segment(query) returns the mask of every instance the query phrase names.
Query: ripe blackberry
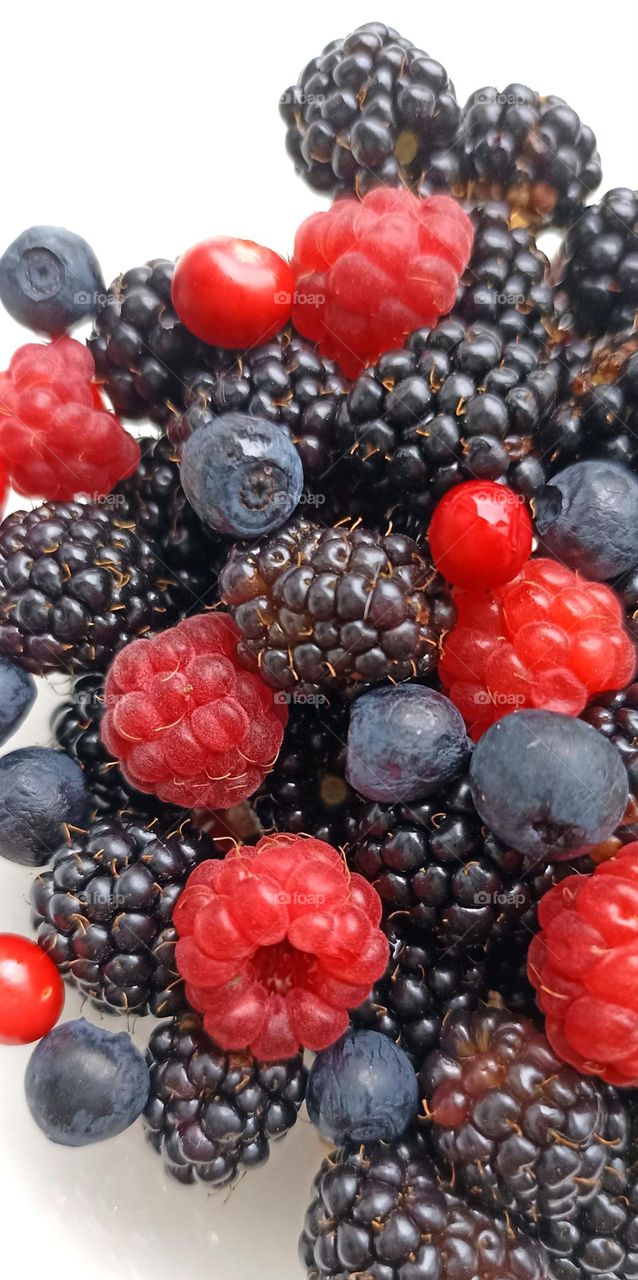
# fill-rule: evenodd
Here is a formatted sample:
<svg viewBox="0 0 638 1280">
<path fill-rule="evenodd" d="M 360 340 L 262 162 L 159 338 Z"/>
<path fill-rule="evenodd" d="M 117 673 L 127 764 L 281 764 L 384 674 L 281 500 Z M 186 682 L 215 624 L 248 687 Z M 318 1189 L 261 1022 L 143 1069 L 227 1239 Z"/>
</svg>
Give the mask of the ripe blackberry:
<svg viewBox="0 0 638 1280">
<path fill-rule="evenodd" d="M 411 186 L 423 190 L 447 186 L 457 176 L 457 160 L 453 144 L 461 112 L 445 68 L 391 28 L 373 21 L 360 27 L 344 39 L 334 40 L 302 70 L 298 83 L 283 93 L 279 107 L 287 128 L 286 145 L 296 169 L 314 190 L 339 194 L 356 192 L 360 197 L 374 186 Z"/>
<path fill-rule="evenodd" d="M 627 627 L 634 638 L 638 641 L 638 566 L 625 575 L 615 586 L 622 600 L 624 607 Z"/>
<path fill-rule="evenodd" d="M 282 1137 L 294 1125 L 305 1094 L 306 1074 L 301 1054 L 281 1062 L 258 1063 L 249 1052 L 225 1054 L 204 1032 L 200 1015 L 189 1010 L 152 1031 L 146 1056 L 151 1070 L 151 1089 L 144 1116 L 148 1140 L 163 1158 L 168 1171 L 182 1183 L 202 1182 L 217 1187 L 232 1181 L 242 1171 L 259 1166 L 268 1159 L 270 1143 Z"/>
<path fill-rule="evenodd" d="M 188 411 L 181 417 L 172 417 L 167 432 L 177 449 L 191 433 L 215 416 L 233 411 L 267 419 L 287 428 L 299 452 L 307 479 L 319 478 L 329 467 L 334 449 L 334 425 L 338 407 L 346 393 L 348 384 L 333 363 L 321 357 L 314 346 L 288 327 L 270 341 L 245 353 L 219 352 L 218 364 L 211 369 L 204 368 L 192 378 L 185 396 Z"/>
<path fill-rule="evenodd" d="M 443 1028 L 440 1047 L 429 1056 L 420 1075 L 437 1155 L 450 1172 L 456 1189 L 486 1210 L 516 1214 L 548 1249 L 555 1280 L 574 1280 L 583 1275 L 635 1277 L 638 1266 L 638 1233 L 628 1195 L 635 1193 L 628 1167 L 629 1124 L 626 1109 L 617 1092 L 565 1065 L 554 1055 L 544 1035 L 526 1019 L 515 1017 L 500 1009 L 484 1007 L 476 1011 L 450 1015 Z"/>
<path fill-rule="evenodd" d="M 469 327 L 452 317 L 439 323 L 434 330 L 420 330 L 411 335 L 404 350 L 389 352 L 358 378 L 340 409 L 337 421 L 337 440 L 344 453 L 346 466 L 355 480 L 365 479 L 377 495 L 377 505 L 394 497 L 425 525 L 437 501 L 453 486 L 468 478 L 501 480 L 529 497 L 544 483 L 544 470 L 533 438 L 555 404 L 557 376 L 539 363 L 538 345 L 533 339 L 509 341 L 495 327 L 481 322 Z"/>
<path fill-rule="evenodd" d="M 251 802 L 265 831 L 306 833 L 337 848 L 345 843 L 348 816 L 353 803 L 353 793 L 344 776 L 345 750 L 349 716 L 348 705 L 336 697 L 329 699 L 325 696 L 318 701 L 296 703 L 293 699 L 281 749 L 274 767 Z"/>
<path fill-rule="evenodd" d="M 603 458 L 627 465 L 634 471 L 638 469 L 638 333 L 621 336 L 595 347 L 590 361 L 585 369 L 577 369 L 570 381 L 570 392 L 541 426 L 538 435 L 538 445 L 545 457 L 550 475 L 573 461 L 585 458 Z"/>
<path fill-rule="evenodd" d="M 488 994 L 485 953 L 479 948 L 468 949 L 460 956 L 437 948 L 424 930 L 404 919 L 395 918 L 387 921 L 384 927 L 390 946 L 390 957 L 387 970 L 375 985 L 369 998 L 350 1013 L 353 1027 L 379 1031 L 400 1044 L 418 1069 L 427 1054 L 438 1045 L 442 1023 L 449 1011 L 474 1008 Z"/>
<path fill-rule="evenodd" d="M 523 1015 L 538 1024 L 542 1024 L 542 1016 L 536 1002 L 536 994 L 527 976 L 527 962 L 529 947 L 533 935 L 526 929 L 519 935 L 496 941 L 495 945 L 490 947 L 487 957 L 486 987 L 489 992 L 489 1002 L 504 1007 L 512 1014 Z"/>
<path fill-rule="evenodd" d="M 470 261 L 462 280 L 454 313 L 466 323 L 486 322 L 497 326 L 505 342 L 534 337 L 543 348 L 556 324 L 554 293 L 549 277 L 549 263 L 547 257 L 538 247 L 531 231 L 524 226 L 510 227 L 508 206 L 498 202 L 489 202 L 472 210 L 471 215 L 474 226 L 474 241 Z"/>
<path fill-rule="evenodd" d="M 632 328 L 638 309 L 638 192 L 625 188 L 616 188 L 606 193 L 599 204 L 589 206 L 567 234 L 558 271 L 558 287 L 562 294 L 567 318 L 579 334 L 597 337 L 614 334 Z"/>
<path fill-rule="evenodd" d="M 602 694 L 586 708 L 581 717 L 614 743 L 620 752 L 627 769 L 629 785 L 629 801 L 622 821 L 612 837 L 595 851 L 594 861 L 613 856 L 621 846 L 638 840 L 638 683 L 633 683 L 624 690 Z"/>
<path fill-rule="evenodd" d="M 237 653 L 248 668 L 259 671 L 270 687 L 301 692 L 322 688 L 353 693 L 371 683 L 426 675 L 437 667 L 439 638 L 453 620 L 453 607 L 447 590 L 413 540 L 399 535 L 383 536 L 360 527 L 324 528 L 298 517 L 252 548 L 234 548 L 220 577 L 220 592 L 242 634 Z"/>
<path fill-rule="evenodd" d="M 30 511 L 14 511 L 0 523 L 0 652 L 37 675 L 57 670 L 71 673 L 106 667 L 115 652 L 132 639 L 162 625 L 166 616 L 168 581 L 153 545 L 137 535 L 129 521 L 121 519 L 116 506 L 74 503 L 46 503 Z"/>
<path fill-rule="evenodd" d="M 115 816 L 101 818 L 84 833 L 74 833 L 74 838 L 56 853 L 50 870 L 42 872 L 34 881 L 32 899 L 38 942 L 83 995 L 98 1007 L 110 1012 L 151 1012 L 156 1016 L 172 1016 L 184 1006 L 183 987 L 173 961 L 177 935 L 172 925 L 173 909 L 191 871 L 203 860 L 223 856 L 209 837 L 183 820 L 177 811 L 164 810 L 163 819 L 121 821 Z"/>
<path fill-rule="evenodd" d="M 356 1149 L 343 1148 L 326 1156 L 313 1184 L 313 1198 L 307 1213 L 300 1243 L 301 1262 L 307 1269 L 307 1280 L 405 1280 L 435 1280 L 462 1280 L 481 1276 L 482 1280 L 538 1280 L 547 1275 L 545 1254 L 538 1244 L 503 1221 L 488 1217 L 467 1205 L 442 1187 L 440 1176 L 430 1160 L 423 1139 L 415 1134 L 392 1146 L 381 1143 Z"/>
<path fill-rule="evenodd" d="M 517 224 L 536 226 L 568 224 L 579 212 L 588 195 L 598 187 L 602 174 L 594 133 L 562 99 L 553 95 L 542 97 L 527 86 L 511 83 L 501 93 L 491 85 L 472 94 L 464 108 L 460 127 L 462 180 L 456 192 L 474 201 L 484 199 L 505 199 L 512 210 L 512 218 Z"/>
</svg>

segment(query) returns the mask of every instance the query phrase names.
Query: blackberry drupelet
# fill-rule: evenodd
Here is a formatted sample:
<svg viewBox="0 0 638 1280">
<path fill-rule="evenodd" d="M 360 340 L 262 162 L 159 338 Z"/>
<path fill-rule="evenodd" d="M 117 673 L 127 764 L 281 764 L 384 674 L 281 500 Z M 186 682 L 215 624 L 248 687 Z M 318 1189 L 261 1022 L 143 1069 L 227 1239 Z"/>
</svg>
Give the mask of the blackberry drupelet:
<svg viewBox="0 0 638 1280">
<path fill-rule="evenodd" d="M 437 668 L 439 639 L 453 622 L 454 612 L 448 590 L 412 539 L 397 535 L 384 536 L 360 527 L 324 528 L 298 516 L 253 548 L 234 548 L 220 577 L 220 592 L 242 634 L 237 651 L 243 664 L 258 671 L 272 688 L 303 693 L 321 688 L 353 694 L 373 683 L 423 676 Z"/>
<path fill-rule="evenodd" d="M 443 1028 L 440 1047 L 427 1058 L 420 1078 L 437 1156 L 452 1176 L 454 1188 L 485 1210 L 516 1214 L 548 1249 L 554 1280 L 576 1280 L 583 1275 L 635 1277 L 638 1272 L 638 1230 L 629 1196 L 636 1196 L 627 1156 L 630 1135 L 628 1113 L 617 1091 L 592 1078 L 583 1076 L 556 1058 L 543 1034 L 530 1021 L 485 1005 L 477 1011 L 450 1015 Z"/>
<path fill-rule="evenodd" d="M 527 975 L 527 961 L 529 946 L 533 935 L 526 930 L 506 940 L 497 940 L 494 946 L 490 947 L 487 957 L 486 986 L 488 990 L 490 1003 L 505 1007 L 512 1014 L 523 1015 L 541 1026 L 542 1015 L 536 1002 L 536 994 Z"/>
<path fill-rule="evenodd" d="M 51 502 L 29 511 L 17 511 L 7 515 L 0 525 L 0 652 L 37 675 L 56 670 L 70 673 L 105 668 L 116 651 L 132 639 L 164 625 L 168 609 L 167 592 L 171 583 L 153 545 L 137 535 L 131 522 L 122 518 L 114 505 Z"/>
<path fill-rule="evenodd" d="M 359 377 L 339 411 L 337 422 L 337 440 L 344 453 L 344 463 L 356 481 L 364 478 L 377 495 L 377 505 L 394 498 L 426 527 L 434 506 L 448 489 L 468 478 L 502 480 L 529 498 L 544 483 L 544 469 L 535 444 L 535 435 L 552 410 L 556 396 L 556 373 L 540 365 L 537 341 L 533 339 L 509 341 L 502 337 L 497 327 L 480 322 L 470 327 L 451 317 L 432 329 L 415 331 L 403 350 L 387 353 Z"/>
<path fill-rule="evenodd" d="M 638 333 L 618 337 L 594 347 L 592 357 L 585 369 L 575 369 L 568 395 L 539 429 L 538 443 L 544 454 L 549 474 L 554 473 L 573 461 L 585 458 L 603 458 L 627 465 L 634 471 L 638 469 Z"/>
<path fill-rule="evenodd" d="M 438 1045 L 443 1020 L 450 1011 L 474 1008 L 488 993 L 485 952 L 479 947 L 469 948 L 459 955 L 437 948 L 428 934 L 421 928 L 402 918 L 392 918 L 383 925 L 390 944 L 390 958 L 386 972 L 376 984 L 367 1000 L 351 1012 L 351 1023 L 355 1028 L 377 1030 L 399 1043 L 418 1069 L 429 1052 Z"/>
<path fill-rule="evenodd" d="M 458 159 L 453 145 L 461 114 L 452 85 L 443 66 L 392 29 L 374 21 L 360 27 L 344 39 L 334 40 L 302 70 L 298 83 L 283 94 L 279 105 L 287 130 L 286 145 L 296 169 L 315 191 L 338 194 L 355 192 L 361 197 L 374 186 L 408 186 L 426 190 L 448 186 L 458 177 Z"/>
<path fill-rule="evenodd" d="M 151 1089 L 144 1117 L 148 1140 L 162 1156 L 169 1172 L 182 1183 L 202 1182 L 217 1187 L 233 1181 L 239 1173 L 262 1164 L 268 1159 L 270 1143 L 282 1137 L 294 1125 L 305 1094 L 306 1076 L 302 1054 L 284 1061 L 261 1064 L 248 1052 L 225 1054 L 203 1031 L 201 1015 L 188 1011 L 152 1031 L 147 1057 L 151 1071 Z"/>
<path fill-rule="evenodd" d="M 440 1178 L 419 1135 L 412 1133 L 399 1144 L 339 1149 L 325 1158 L 313 1184 L 313 1198 L 307 1213 L 300 1243 L 301 1262 L 307 1267 L 307 1280 L 428 1280 L 520 1280 L 538 1280 L 547 1275 L 545 1253 L 537 1243 L 501 1219 L 489 1218 L 443 1189 Z"/>
<path fill-rule="evenodd" d="M 600 695 L 586 708 L 581 717 L 614 743 L 620 752 L 627 769 L 629 785 L 629 799 L 623 820 L 610 839 L 597 849 L 593 856 L 595 861 L 612 856 L 621 846 L 638 840 L 638 683 L 633 683 L 623 690 Z"/>
<path fill-rule="evenodd" d="M 559 267 L 558 289 L 563 296 L 565 315 L 579 334 L 596 337 L 607 336 L 633 328 L 638 310 L 638 192 L 625 188 L 617 188 L 606 192 L 599 204 L 589 206 L 567 234 Z"/>
<path fill-rule="evenodd" d="M 638 641 L 638 566 L 625 575 L 615 586 L 621 597 L 625 611 L 626 623 L 631 635 Z"/>
<path fill-rule="evenodd" d="M 529 227 L 509 227 L 509 212 L 505 203 L 489 202 L 471 211 L 475 232 L 471 258 L 462 280 L 454 313 L 466 323 L 487 322 L 497 326 L 503 339 L 507 341 L 535 338 L 542 348 L 556 325 L 554 293 L 549 277 L 549 263 L 545 254 L 539 249 Z"/>
<path fill-rule="evenodd" d="M 179 811 L 165 809 L 161 819 L 142 816 L 140 821 L 104 817 L 57 851 L 50 870 L 42 872 L 34 881 L 32 898 L 38 941 L 72 983 L 99 1008 L 114 1013 L 152 1013 L 156 1016 L 172 1016 L 185 1005 L 183 987 L 173 962 L 177 936 L 172 924 L 172 911 L 191 871 L 202 861 L 224 855 L 208 836 L 182 819 Z"/>
<path fill-rule="evenodd" d="M 579 214 L 586 199 L 600 184 L 602 173 L 594 133 L 562 99 L 553 95 L 543 97 L 525 85 L 510 84 L 501 93 L 491 85 L 472 94 L 464 108 L 459 132 L 461 153 L 460 160 L 462 179 L 455 192 L 473 201 L 487 199 L 505 199 L 511 210 L 514 224 L 536 226 L 565 225 Z"/>
<path fill-rule="evenodd" d="M 354 796 L 344 776 L 346 741 L 349 717 L 349 706 L 336 696 L 306 703 L 296 703 L 293 696 L 283 742 L 276 764 L 251 802 L 264 830 L 309 834 L 335 847 L 343 845 L 346 838 L 347 821 L 354 802 Z"/>
</svg>

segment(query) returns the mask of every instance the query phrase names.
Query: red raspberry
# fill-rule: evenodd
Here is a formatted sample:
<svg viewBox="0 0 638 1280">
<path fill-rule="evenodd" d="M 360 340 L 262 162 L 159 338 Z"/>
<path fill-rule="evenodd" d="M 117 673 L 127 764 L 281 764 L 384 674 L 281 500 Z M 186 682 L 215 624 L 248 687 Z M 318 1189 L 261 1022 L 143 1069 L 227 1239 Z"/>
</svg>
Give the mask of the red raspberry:
<svg viewBox="0 0 638 1280">
<path fill-rule="evenodd" d="M 348 1027 L 348 1011 L 369 997 L 372 986 L 387 967 L 388 941 L 379 927 L 382 902 L 373 887 L 358 874 L 350 874 L 341 855 L 332 847 L 314 838 L 289 834 L 264 836 L 255 847 L 239 846 L 222 861 L 195 869 L 174 911 L 174 924 L 179 935 L 175 956 L 189 1002 L 204 1015 L 205 1030 L 226 1050 L 251 1049 L 255 1057 L 265 1061 L 291 1057 L 302 1047 L 317 1051 L 333 1043 Z"/>
<path fill-rule="evenodd" d="M 342 199 L 326 212 L 315 213 L 301 224 L 296 236 L 292 266 L 296 281 L 292 317 L 299 332 L 318 343 L 322 355 L 337 360 L 345 374 L 356 377 L 363 364 L 376 360 L 383 351 L 402 346 L 407 335 L 422 326 L 431 326 L 454 305 L 459 279 L 469 259 L 473 238 L 472 224 L 458 203 L 446 195 L 419 199 L 406 190 L 378 188 L 361 199 Z"/>
<path fill-rule="evenodd" d="M 506 583 L 520 573 L 532 550 L 532 524 L 523 499 L 506 486 L 490 481 L 466 481 L 448 492 L 436 506 L 428 531 L 428 538 L 433 559 L 442 576 L 456 587 L 482 589 Z"/>
<path fill-rule="evenodd" d="M 636 660 L 634 646 L 625 629 L 621 606 L 613 590 L 602 584 L 585 580 L 576 573 L 549 559 L 530 559 L 515 580 L 491 592 L 459 591 L 454 596 L 458 619 L 445 641 L 439 671 L 444 687 L 465 718 L 475 740 L 492 723 L 512 711 L 524 708 L 543 709 L 577 717 L 594 694 L 626 687 L 635 672 Z"/>
<path fill-rule="evenodd" d="M 572 875 L 546 893 L 538 906 L 540 932 L 533 938 L 528 955 L 528 975 L 536 989 L 538 1005 L 545 1015 L 547 1036 L 556 1054 L 583 1073 L 598 1075 L 610 1083 L 623 1086 L 638 1086 L 638 842 L 626 845 L 614 858 L 599 865 L 592 875 Z"/>
<path fill-rule="evenodd" d="M 15 491 L 25 496 L 67 501 L 80 494 L 90 495 L 94 498 L 108 494 L 116 484 L 136 470 L 140 457 L 139 444 L 123 427 L 118 418 L 106 410 L 94 381 L 95 367 L 90 349 L 72 338 L 64 336 L 48 344 L 25 344 L 14 353 L 7 372 L 0 374 L 0 453 Z"/>
<path fill-rule="evenodd" d="M 156 636 L 134 641 L 119 652 L 109 669 L 105 685 L 106 712 L 101 722 L 101 735 L 108 750 L 119 759 L 124 776 L 137 789 L 184 808 L 226 809 L 254 793 L 277 758 L 287 720 L 287 708 L 257 674 L 247 672 L 237 664 L 238 629 L 226 614 L 206 614 L 189 618 Z"/>
</svg>

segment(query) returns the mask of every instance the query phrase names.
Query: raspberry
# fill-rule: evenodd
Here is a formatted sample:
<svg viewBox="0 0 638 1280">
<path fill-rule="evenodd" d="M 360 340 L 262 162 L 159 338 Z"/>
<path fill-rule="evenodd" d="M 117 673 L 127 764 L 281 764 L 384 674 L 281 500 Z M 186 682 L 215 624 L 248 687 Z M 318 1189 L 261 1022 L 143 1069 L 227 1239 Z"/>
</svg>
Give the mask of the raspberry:
<svg viewBox="0 0 638 1280">
<path fill-rule="evenodd" d="M 472 224 L 459 205 L 448 196 L 435 196 L 420 200 L 407 191 L 376 189 L 360 200 L 346 199 L 337 202 L 330 211 L 317 213 L 304 221 L 296 234 L 293 263 L 296 291 L 292 319 L 302 335 L 318 342 L 321 354 L 336 360 L 346 376 L 357 375 L 365 363 L 375 360 L 383 351 L 402 346 L 407 335 L 421 326 L 431 326 L 455 304 L 459 280 L 469 260 L 473 238 Z"/>
<path fill-rule="evenodd" d="M 533 938 L 528 955 L 528 975 L 537 992 L 537 1001 L 546 1018 L 546 1034 L 556 1054 L 583 1073 L 597 1075 L 611 1084 L 626 1086 L 638 1085 L 638 1003 L 636 977 L 638 973 L 638 841 L 623 847 L 614 858 L 599 865 L 591 875 L 571 876 L 548 891 L 539 904 L 540 932 Z"/>
<path fill-rule="evenodd" d="M 140 460 L 139 444 L 125 430 L 117 417 L 106 411 L 94 380 L 95 368 L 92 354 L 83 344 L 65 336 L 49 344 L 25 344 L 14 353 L 7 372 L 0 375 L 0 452 L 14 489 L 22 495 L 62 501 L 73 499 L 77 494 L 89 494 L 95 497 L 108 494 L 115 485 L 134 471 Z"/>
<path fill-rule="evenodd" d="M 470 590 L 456 593 L 457 623 L 447 638 L 439 668 L 443 685 L 464 716 L 475 740 L 493 722 L 513 710 L 532 707 L 577 717 L 594 694 L 628 685 L 635 671 L 635 648 L 624 628 L 620 603 L 611 589 L 604 584 L 591 582 L 552 560 L 531 559 L 516 580 L 490 593 Z"/>
<path fill-rule="evenodd" d="M 382 905 L 376 892 L 360 875 L 350 875 L 340 854 L 330 846 L 311 837 L 280 834 L 263 837 L 256 846 L 238 846 L 217 867 L 193 871 L 172 917 L 179 936 L 176 951 L 177 968 L 187 983 L 187 1000 L 204 1015 L 204 1029 L 225 1050 L 251 1049 L 256 1058 L 266 1061 L 293 1056 L 301 1046 L 317 1051 L 334 1042 L 348 1027 L 348 1011 L 367 999 L 372 986 L 385 970 L 388 956 L 388 941 L 378 927 Z"/>
<path fill-rule="evenodd" d="M 508 582 L 518 574 L 531 553 L 532 543 L 532 527 L 528 513 L 520 497 L 507 487 L 494 482 L 477 480 L 465 482 L 445 495 L 436 508 L 428 532 L 429 543 L 436 567 L 449 582 L 463 588 L 486 588 Z"/>
<path fill-rule="evenodd" d="M 272 692 L 258 675 L 241 670 L 237 662 L 238 630 L 228 616 L 208 614 L 192 617 L 157 636 L 127 645 L 109 668 L 105 689 L 107 710 L 101 723 L 101 736 L 108 750 L 117 757 L 126 780 L 140 791 L 156 794 L 162 801 L 189 808 L 224 809 L 240 802 L 256 790 L 279 754 L 288 708 L 275 702 Z"/>
</svg>

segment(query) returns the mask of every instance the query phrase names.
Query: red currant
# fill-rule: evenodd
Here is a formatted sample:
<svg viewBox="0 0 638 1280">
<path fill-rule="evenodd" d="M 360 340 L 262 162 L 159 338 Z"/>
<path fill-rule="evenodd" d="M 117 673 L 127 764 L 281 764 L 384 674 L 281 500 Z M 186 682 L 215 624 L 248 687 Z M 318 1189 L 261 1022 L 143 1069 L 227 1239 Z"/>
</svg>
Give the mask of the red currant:
<svg viewBox="0 0 638 1280">
<path fill-rule="evenodd" d="M 294 286 L 292 271 L 287 262 L 270 249 L 250 241 L 221 236 L 199 243 L 185 252 L 176 265 L 172 288 L 172 301 L 178 316 L 188 330 L 204 342 L 227 348 L 245 349 L 268 340 L 286 324 L 290 316 Z"/>
<path fill-rule="evenodd" d="M 0 1044 L 15 1045 L 31 1043 L 47 1034 L 58 1021 L 64 1002 L 64 987 L 59 972 L 51 958 L 35 943 L 18 935 L 6 933 L 0 935 Z"/>
<path fill-rule="evenodd" d="M 491 481 L 468 481 L 449 491 L 437 505 L 429 527 L 429 539 L 432 555 L 438 569 L 449 582 L 456 586 L 475 589 L 496 586 L 511 581 L 520 571 L 532 550 L 532 527 L 529 515 L 521 498 L 508 488 Z"/>
</svg>

